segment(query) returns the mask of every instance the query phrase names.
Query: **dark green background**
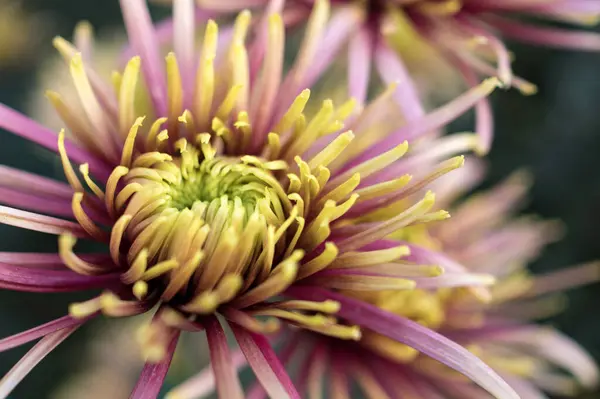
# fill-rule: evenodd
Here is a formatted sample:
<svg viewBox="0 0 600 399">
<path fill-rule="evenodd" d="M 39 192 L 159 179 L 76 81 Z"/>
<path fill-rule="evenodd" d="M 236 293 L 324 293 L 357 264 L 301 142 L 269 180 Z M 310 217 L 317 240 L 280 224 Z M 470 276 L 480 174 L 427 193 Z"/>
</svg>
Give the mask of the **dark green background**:
<svg viewBox="0 0 600 399">
<path fill-rule="evenodd" d="M 494 146 L 489 158 L 491 165 L 488 184 L 498 181 L 516 168 L 527 167 L 534 173 L 535 181 L 528 210 L 549 218 L 561 218 L 566 224 L 568 234 L 564 240 L 549 247 L 542 258 L 532 266 L 538 271 L 551 269 L 593 259 L 600 259 L 600 157 L 600 54 L 570 52 L 536 48 L 510 43 L 516 55 L 514 68 L 517 73 L 539 85 L 540 93 L 532 97 L 523 97 L 516 91 L 498 92 L 493 95 L 497 131 Z M 69 37 L 77 20 L 88 19 L 101 33 L 122 24 L 117 1 L 63 0 L 24 0 L 25 8 L 35 12 L 46 11 L 53 28 L 40 31 L 45 43 L 36 53 L 36 58 L 18 69 L 0 70 L 0 101 L 22 110 L 26 96 L 33 88 L 37 62 L 55 51 L 50 42 L 52 36 L 58 34 Z M 20 294 L 0 292 L 0 336 L 7 335 L 63 315 L 73 296 L 59 295 Z M 90 327 L 86 327 L 52 353 L 25 381 L 14 393 L 14 398 L 45 398 L 52 387 L 68 376 L 68 372 L 84 367 L 79 355 Z M 570 293 L 570 310 L 551 321 L 584 345 L 596 358 L 600 360 L 600 324 L 597 305 L 600 299 L 600 285 L 594 285 Z M 0 135 L 0 159 L 2 163 L 51 176 L 50 156 L 40 156 L 44 151 L 2 131 Z M 55 251 L 56 238 L 0 225 L 0 251 Z M 29 347 L 23 347 L 0 354 L 0 375 L 4 374 Z M 600 393 L 591 393 L 585 398 L 600 398 Z"/>
</svg>

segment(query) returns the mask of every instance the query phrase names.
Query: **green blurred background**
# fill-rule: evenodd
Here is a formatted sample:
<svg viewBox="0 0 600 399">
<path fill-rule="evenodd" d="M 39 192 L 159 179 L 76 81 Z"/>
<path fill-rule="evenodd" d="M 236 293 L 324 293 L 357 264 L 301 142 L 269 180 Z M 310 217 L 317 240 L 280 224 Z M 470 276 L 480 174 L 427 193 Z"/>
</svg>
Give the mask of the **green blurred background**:
<svg viewBox="0 0 600 399">
<path fill-rule="evenodd" d="M 493 98 L 497 129 L 494 146 L 489 158 L 491 165 L 487 185 L 497 182 L 510 172 L 521 167 L 529 168 L 536 178 L 527 210 L 549 218 L 561 218 L 567 226 L 567 235 L 562 241 L 549 247 L 533 267 L 537 271 L 548 270 L 593 259 L 600 259 L 600 136 L 600 54 L 570 52 L 537 48 L 510 43 L 517 59 L 514 65 L 515 72 L 539 85 L 540 92 L 532 97 L 524 97 L 515 90 L 494 93 Z M 55 55 L 50 41 L 54 35 L 70 36 L 75 23 L 84 19 L 92 22 L 100 36 L 120 28 L 122 23 L 117 1 L 63 0 L 22 0 L 22 10 L 35 18 L 29 26 L 31 52 L 18 62 L 10 64 L 0 63 L 0 101 L 20 110 L 25 110 L 33 92 L 42 97 L 45 88 L 37 86 L 36 74 L 42 60 Z M 47 398 L 55 387 L 69 378 L 69 374 L 86 367 L 81 355 L 86 347 L 86 339 L 98 325 L 91 325 L 84 328 L 55 351 L 15 390 L 13 398 Z M 0 292 L 0 336 L 5 336 L 63 315 L 69 302 L 76 300 L 78 296 Z M 600 284 L 569 293 L 570 307 L 566 312 L 550 321 L 585 346 L 596 358 L 600 360 L 600 320 L 596 306 L 600 301 Z M 0 131 L 0 158 L 3 164 L 59 178 L 53 155 L 9 134 Z M 56 251 L 56 237 L 32 233 L 0 225 L 0 251 Z M 30 346 L 15 349 L 0 355 L 0 375 L 4 374 Z M 7 32 L 0 31 L 3 40 L 18 40 L 19 30 Z M 455 128 L 459 129 L 469 123 L 468 119 L 457 122 Z M 600 393 L 590 393 L 584 398 L 600 398 Z M 13 0 L 0 0 L 0 14 L 3 4 Z"/>
</svg>

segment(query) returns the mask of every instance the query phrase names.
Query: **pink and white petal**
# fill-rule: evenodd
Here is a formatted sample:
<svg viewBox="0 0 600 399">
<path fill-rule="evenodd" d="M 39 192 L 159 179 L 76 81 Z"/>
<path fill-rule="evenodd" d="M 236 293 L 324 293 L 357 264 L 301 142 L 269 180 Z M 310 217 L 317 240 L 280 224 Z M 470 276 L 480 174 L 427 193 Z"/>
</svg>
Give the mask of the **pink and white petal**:
<svg viewBox="0 0 600 399">
<path fill-rule="evenodd" d="M 424 117 L 410 122 L 377 143 L 357 157 L 353 162 L 368 160 L 393 148 L 406 140 L 411 141 L 417 139 L 425 134 L 439 129 L 460 116 L 467 111 L 481 100 L 489 95 L 494 89 L 498 87 L 499 81 L 497 78 L 490 78 L 447 103 L 428 114 Z"/>
<path fill-rule="evenodd" d="M 216 386 L 214 373 L 212 367 L 208 366 L 199 373 L 195 375 L 176 387 L 168 393 L 167 398 L 188 399 L 199 399 L 204 398 L 210 395 L 214 392 Z M 232 362 L 236 370 L 238 370 L 247 364 L 246 358 L 241 350 L 235 350 L 232 354 Z"/>
<path fill-rule="evenodd" d="M 411 77 L 401 59 L 401 56 L 388 47 L 381 39 L 376 45 L 375 54 L 375 64 L 382 79 L 389 85 L 398 82 L 398 85 L 394 97 L 399 105 L 403 116 L 408 122 L 419 120 L 425 115 L 425 112 L 416 87 Z"/>
<path fill-rule="evenodd" d="M 595 32 L 575 31 L 567 29 L 563 29 L 547 27 L 533 26 L 498 16 L 484 17 L 485 21 L 497 29 L 506 37 L 522 41 L 530 44 L 543 45 L 560 48 L 590 51 L 600 51 L 600 34 Z"/>
<path fill-rule="evenodd" d="M 475 114 L 476 122 L 475 131 L 477 132 L 480 138 L 479 152 L 483 155 L 488 153 L 492 145 L 494 124 L 491 105 L 488 97 L 485 97 L 476 103 L 475 108 Z M 478 78 L 472 69 L 468 67 L 466 63 L 460 59 L 456 59 L 456 63 L 463 76 L 464 79 L 469 88 L 473 88 L 477 86 L 478 82 Z"/>
<path fill-rule="evenodd" d="M 79 224 L 61 219 L 30 212 L 20 210 L 4 206 L 0 206 L 0 223 L 35 231 L 58 235 L 65 233 L 69 233 L 80 238 L 88 238 L 89 236 Z"/>
<path fill-rule="evenodd" d="M 71 316 L 64 316 L 60 318 L 44 324 L 22 332 L 2 339 L 0 339 L 0 352 L 2 352 L 29 342 L 48 335 L 62 329 L 77 327 L 84 323 L 95 316 L 95 314 L 88 317 L 79 319 L 72 318 Z"/>
<path fill-rule="evenodd" d="M 253 30 L 254 30 L 254 38 L 248 46 L 248 55 L 249 77 L 251 85 L 256 80 L 265 55 L 268 41 L 268 23 L 269 17 L 273 14 L 283 12 L 284 0 L 270 0 L 265 1 L 266 7 L 263 11 Z"/>
<path fill-rule="evenodd" d="M 366 326 L 371 330 L 412 347 L 424 354 L 433 358 L 463 374 L 479 385 L 497 398 L 506 399 L 519 399 L 517 393 L 489 367 L 477 357 L 460 345 L 437 333 L 410 320 L 385 311 L 362 301 L 316 287 L 309 287 L 303 288 L 297 287 L 287 290 L 289 295 L 301 299 L 320 301 L 331 299 L 341 303 L 341 308 L 337 315 L 352 323 L 362 326 Z"/>
<path fill-rule="evenodd" d="M 71 203 L 71 199 L 50 199 L 38 196 L 0 187 L 0 203 L 21 208 L 29 211 L 40 212 L 56 216 L 73 219 L 73 213 Z"/>
<path fill-rule="evenodd" d="M 204 323 L 206 330 L 212 368 L 216 383 L 218 395 L 223 398 L 240 399 L 244 399 L 244 393 L 242 389 L 227 341 L 227 338 L 223 329 L 218 320 L 214 317 L 209 317 Z"/>
<path fill-rule="evenodd" d="M 302 87 L 312 87 L 323 75 L 327 69 L 339 55 L 341 48 L 350 38 L 351 41 L 358 26 L 360 31 L 367 30 L 362 26 L 364 17 L 362 10 L 354 5 L 349 6 L 338 7 L 331 17 L 320 45 L 317 51 L 318 57 L 315 57 L 311 66 L 303 83 Z M 352 61 L 356 61 L 370 65 L 370 53 L 366 58 L 360 59 L 355 58 L 349 60 L 349 69 L 352 65 Z M 367 47 L 370 43 L 366 43 Z"/>
<path fill-rule="evenodd" d="M 62 270 L 64 271 L 69 270 L 64 264 L 58 253 L 34 253 L 12 252 L 0 252 L 0 263 L 6 263 L 11 265 L 22 266 L 29 268 L 41 269 Z M 80 258 L 88 262 L 99 264 L 100 263 L 109 263 L 111 260 L 110 256 L 105 254 L 85 254 L 80 256 Z"/>
<path fill-rule="evenodd" d="M 506 343 L 521 345 L 521 348 L 551 362 L 572 374 L 579 382 L 584 387 L 590 389 L 595 388 L 598 384 L 600 380 L 600 376 L 598 366 L 593 358 L 578 344 L 570 338 L 563 334 L 553 329 L 532 327 L 519 329 L 507 334 L 499 334 L 498 338 L 501 342 Z"/>
<path fill-rule="evenodd" d="M 81 291 L 102 288 L 106 289 L 120 285 L 120 273 L 116 273 L 99 276 L 90 276 L 78 274 L 69 270 L 38 269 L 0 263 L 0 288 L 18 291 L 31 292 L 45 292 L 43 293 Z"/>
<path fill-rule="evenodd" d="M 23 379 L 28 375 L 31 370 L 53 350 L 77 329 L 79 325 L 62 329 L 47 335 L 30 350 L 21 359 L 0 381 L 0 398 L 6 398 Z"/>
<path fill-rule="evenodd" d="M 550 398 L 546 395 L 537 387 L 532 383 L 524 378 L 506 373 L 505 372 L 502 376 L 520 396 L 523 399 L 548 399 Z"/>
<path fill-rule="evenodd" d="M 367 99 L 367 95 L 370 78 L 372 53 L 373 53 L 373 38 L 370 30 L 363 24 L 350 40 L 348 56 L 348 90 L 351 97 L 356 99 L 359 104 L 364 104 Z"/>
<path fill-rule="evenodd" d="M 39 196 L 45 196 L 57 199 L 66 199 L 71 202 L 73 194 L 73 190 L 68 184 L 31 173 L 4 165 L 0 165 L 0 187 L 5 187 L 17 190 L 26 193 L 33 194 Z"/>
<path fill-rule="evenodd" d="M 151 363 L 147 362 L 142 369 L 140 376 L 130 396 L 130 399 L 156 399 L 162 387 L 165 378 L 169 369 L 176 348 L 180 333 L 179 331 L 175 331 L 168 345 L 165 356 L 159 363 Z"/>
<path fill-rule="evenodd" d="M 239 345 L 255 375 L 269 395 L 273 398 L 290 399 L 300 399 L 299 395 L 284 367 L 271 347 L 267 339 L 263 336 L 249 332 L 244 329 L 239 327 L 234 324 L 229 324 Z"/>
<path fill-rule="evenodd" d="M 422 277 L 412 278 L 416 283 L 417 288 L 426 289 L 433 289 L 453 287 L 467 287 L 486 286 L 490 286 L 494 284 L 496 280 L 493 275 L 485 274 L 463 273 L 445 273 L 439 276 L 424 278 Z"/>
<path fill-rule="evenodd" d="M 174 28 L 173 48 L 174 48 L 181 75 L 182 88 L 184 92 L 184 103 L 186 107 L 192 102 L 194 82 L 195 54 L 195 35 L 194 0 L 175 0 L 173 3 L 173 16 Z"/>
<path fill-rule="evenodd" d="M 214 11 L 223 12 L 227 12 L 237 11 L 250 8 L 255 8 L 265 6 L 270 0 L 229 0 L 225 1 L 219 0 L 197 0 L 197 4 L 203 9 Z"/>
<path fill-rule="evenodd" d="M 42 126 L 20 113 L 4 105 L 0 104 L 0 128 L 1 128 L 42 146 L 58 154 L 58 141 L 57 134 L 49 129 Z M 107 179 L 111 171 L 110 167 L 94 155 L 76 145 L 68 140 L 65 140 L 65 146 L 70 158 L 77 163 L 88 163 L 92 174 L 104 182 Z"/>
<path fill-rule="evenodd" d="M 135 55 L 139 55 L 141 59 L 146 85 L 152 101 L 157 118 L 166 115 L 166 86 L 164 66 L 164 62 L 160 54 L 156 38 L 155 30 L 145 0 L 120 0 L 121 8 L 129 39 Z"/>
</svg>

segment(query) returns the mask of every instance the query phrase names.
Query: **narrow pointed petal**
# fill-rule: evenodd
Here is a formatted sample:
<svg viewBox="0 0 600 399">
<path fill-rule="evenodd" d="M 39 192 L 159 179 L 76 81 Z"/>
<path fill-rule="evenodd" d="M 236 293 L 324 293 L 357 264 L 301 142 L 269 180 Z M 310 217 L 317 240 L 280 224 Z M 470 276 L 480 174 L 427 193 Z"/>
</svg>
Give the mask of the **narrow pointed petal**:
<svg viewBox="0 0 600 399">
<path fill-rule="evenodd" d="M 232 357 L 223 328 L 215 317 L 210 317 L 205 323 L 207 337 L 210 353 L 211 363 L 216 382 L 217 390 L 221 397 L 235 399 L 244 399 L 244 393 L 240 384 Z"/>
<path fill-rule="evenodd" d="M 265 337 L 249 332 L 232 324 L 231 328 L 241 348 L 254 372 L 266 391 L 272 398 L 291 399 L 301 399 L 286 371 Z"/>
<path fill-rule="evenodd" d="M 120 273 L 111 274 L 100 276 L 90 276 L 78 274 L 69 270 L 51 270 L 37 269 L 0 263 L 0 287 L 11 290 L 30 292 L 65 292 L 80 291 L 97 288 L 108 288 L 117 284 L 120 282 Z"/>
<path fill-rule="evenodd" d="M 20 113 L 4 105 L 0 104 L 0 128 L 4 129 L 37 144 L 38 144 L 58 154 L 58 141 L 56 133 L 42 126 Z M 88 163 L 91 171 L 94 175 L 101 179 L 106 179 L 110 172 L 110 168 L 102 161 L 90 153 L 65 139 L 65 146 L 70 158 L 76 162 L 81 163 Z"/>
<path fill-rule="evenodd" d="M 141 57 L 146 86 L 149 90 L 157 117 L 166 115 L 166 86 L 164 64 L 158 49 L 154 27 L 145 1 L 141 0 L 121 0 L 120 2 L 123 15 L 129 38 L 131 42 L 134 52 Z"/>
<path fill-rule="evenodd" d="M 14 335 L 1 339 L 0 340 L 0 352 L 19 346 L 34 340 L 48 335 L 62 329 L 77 327 L 81 325 L 91 318 L 90 317 L 83 319 L 75 319 L 70 316 L 63 316 L 63 317 Z"/>
<path fill-rule="evenodd" d="M 28 375 L 31 370 L 55 348 L 76 330 L 78 326 L 61 329 L 46 336 L 29 351 L 0 381 L 0 398 L 7 398 L 14 388 Z"/>
<path fill-rule="evenodd" d="M 139 378 L 130 396 L 130 399 L 156 399 L 162 387 L 165 378 L 169 369 L 176 348 L 180 333 L 178 330 L 174 334 L 168 346 L 164 359 L 157 363 L 146 363 L 143 368 Z"/>
</svg>

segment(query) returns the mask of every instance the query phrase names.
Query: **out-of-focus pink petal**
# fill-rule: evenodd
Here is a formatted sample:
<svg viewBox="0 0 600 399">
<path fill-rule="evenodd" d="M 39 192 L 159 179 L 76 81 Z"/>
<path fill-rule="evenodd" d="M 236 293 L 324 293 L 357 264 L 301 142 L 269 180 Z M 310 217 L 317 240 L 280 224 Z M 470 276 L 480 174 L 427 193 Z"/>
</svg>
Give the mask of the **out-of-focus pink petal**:
<svg viewBox="0 0 600 399">
<path fill-rule="evenodd" d="M 311 67 L 307 72 L 307 76 L 303 84 L 304 87 L 312 87 L 315 83 L 331 65 L 339 54 L 341 48 L 354 33 L 358 33 L 366 29 L 362 27 L 362 22 L 363 14 L 359 7 L 351 5 L 344 7 L 340 7 L 332 14 L 323 38 Z M 352 69 L 354 60 L 362 64 L 370 64 L 370 52 L 364 59 L 350 58 L 348 67 Z"/>
<path fill-rule="evenodd" d="M 171 397 L 185 399 L 202 398 L 214 392 L 215 388 L 215 379 L 212 367 L 208 366 L 199 373 L 191 377 L 187 380 L 173 389 L 168 393 L 173 396 Z M 232 362 L 236 370 L 238 370 L 247 364 L 247 362 L 242 350 L 235 350 L 232 354 Z"/>
<path fill-rule="evenodd" d="M 373 50 L 373 39 L 370 29 L 362 25 L 351 39 L 349 47 L 348 76 L 349 95 L 357 100 L 361 104 L 365 102 L 367 98 L 367 94 L 371 69 L 371 61 Z"/>
<path fill-rule="evenodd" d="M 166 86 L 164 66 L 164 61 L 160 55 L 154 27 L 145 0 L 120 0 L 121 8 L 129 39 L 135 54 L 140 56 L 147 88 L 150 94 L 156 115 L 158 117 L 166 115 Z"/>
<path fill-rule="evenodd" d="M 550 399 L 544 393 L 533 384 L 525 379 L 517 376 L 506 373 L 505 372 L 502 376 L 520 396 L 521 398 L 526 399 Z"/>
<path fill-rule="evenodd" d="M 529 25 L 495 15 L 483 18 L 488 23 L 502 32 L 504 36 L 522 41 L 528 43 L 568 49 L 592 51 L 600 51 L 600 34 L 592 32 L 576 31 L 565 29 L 535 26 Z"/>
<path fill-rule="evenodd" d="M 0 187 L 6 187 L 19 190 L 23 192 L 40 196 L 46 196 L 58 199 L 65 199 L 71 201 L 73 194 L 73 190 L 68 184 L 51 179 L 4 165 L 0 165 Z"/>
<path fill-rule="evenodd" d="M 175 0 L 173 6 L 173 15 L 174 29 L 173 48 L 174 48 L 181 75 L 182 88 L 184 93 L 184 101 L 185 107 L 191 106 L 193 94 L 194 81 L 195 51 L 194 47 L 195 43 L 195 31 L 194 0 Z"/>
<path fill-rule="evenodd" d="M 52 215 L 69 218 L 73 219 L 73 214 L 70 199 L 62 200 L 50 199 L 30 194 L 20 192 L 0 187 L 0 203 L 25 209 L 36 212 L 43 212 Z"/>
<path fill-rule="evenodd" d="M 4 129 L 15 134 L 40 145 L 54 152 L 58 153 L 58 141 L 57 134 L 18 112 L 4 105 L 0 104 L 0 128 Z M 70 158 L 77 163 L 88 163 L 92 174 L 102 180 L 107 179 L 110 173 L 110 167 L 94 155 L 81 148 L 68 140 L 65 140 L 65 146 Z"/>
<path fill-rule="evenodd" d="M 65 270 L 69 270 L 64 264 L 58 253 L 32 253 L 10 252 L 0 252 L 0 263 L 6 263 L 12 265 L 22 266 L 30 268 L 40 269 Z M 97 264 L 111 262 L 110 256 L 106 254 L 84 254 L 79 257 L 88 262 L 95 263 Z"/>
<path fill-rule="evenodd" d="M 60 318 L 14 335 L 1 339 L 0 340 L 0 352 L 2 352 L 24 344 L 62 329 L 79 326 L 96 315 L 92 315 L 88 317 L 80 319 L 75 319 L 70 316 L 64 316 Z"/>
<path fill-rule="evenodd" d="M 498 80 L 494 78 L 490 78 L 478 86 L 469 90 L 448 103 L 431 112 L 426 116 L 408 123 L 397 131 L 393 133 L 370 148 L 357 157 L 353 162 L 368 160 L 389 150 L 406 140 L 411 141 L 429 132 L 437 130 L 457 118 L 472 107 L 482 99 L 489 95 L 498 85 Z"/>
<path fill-rule="evenodd" d="M 418 94 L 417 89 L 411 77 L 401 59 L 400 55 L 389 48 L 381 39 L 376 45 L 375 54 L 375 61 L 378 71 L 382 78 L 388 85 L 398 81 L 398 86 L 394 96 L 400 107 L 404 117 L 408 122 L 419 120 L 426 114 Z"/>
<path fill-rule="evenodd" d="M 231 354 L 224 331 L 219 322 L 215 317 L 210 317 L 204 323 L 206 330 L 212 368 L 219 396 L 234 399 L 244 399 L 244 394 L 237 375 L 237 371 L 233 362 Z"/>
<path fill-rule="evenodd" d="M 99 276 L 88 276 L 78 274 L 69 270 L 60 270 L 38 269 L 0 263 L 0 287 L 3 288 L 17 291 L 34 292 L 65 292 L 80 291 L 98 288 L 110 288 L 120 283 L 120 273 L 116 273 Z"/>
<path fill-rule="evenodd" d="M 40 232 L 59 235 L 67 232 L 72 234 L 77 237 L 84 238 L 90 237 L 88 235 L 79 224 L 72 222 L 56 218 L 3 206 L 0 206 L 0 223 Z"/>
<path fill-rule="evenodd" d="M 42 360 L 57 346 L 61 343 L 80 326 L 78 325 L 56 331 L 47 335 L 39 342 L 25 355 L 21 359 L 0 381 L 0 398 L 6 398 L 12 391 L 29 373 L 38 363 Z"/>
<path fill-rule="evenodd" d="M 506 342 L 517 345 L 523 350 L 532 353 L 536 356 L 543 358 L 563 368 L 573 375 L 585 388 L 590 389 L 597 387 L 600 380 L 600 376 L 598 367 L 595 361 L 581 346 L 565 335 L 553 329 L 547 328 L 530 327 L 510 331 L 506 334 L 500 334 L 495 338 L 502 342 Z"/>
<path fill-rule="evenodd" d="M 437 333 L 410 320 L 385 311 L 365 302 L 316 287 L 308 287 L 304 288 L 293 288 L 287 291 L 289 295 L 303 299 L 319 301 L 330 299 L 337 301 L 341 304 L 341 309 L 337 314 L 341 317 L 360 326 L 366 326 L 371 330 L 412 347 L 465 375 L 496 397 L 504 399 L 520 399 L 516 392 L 489 367 L 465 348 Z"/>
<path fill-rule="evenodd" d="M 177 345 L 180 333 L 178 330 L 173 332 L 173 336 L 170 341 L 164 358 L 159 363 L 146 363 L 142 370 L 139 378 L 130 396 L 130 399 L 156 399 L 160 391 L 169 368 Z"/>
<path fill-rule="evenodd" d="M 286 371 L 265 337 L 249 332 L 231 323 L 231 328 L 241 349 L 259 381 L 270 396 L 274 398 L 280 398 L 301 399 Z"/>
<path fill-rule="evenodd" d="M 199 6 L 204 9 L 217 11 L 222 12 L 229 12 L 242 10 L 248 8 L 253 8 L 263 6 L 267 4 L 269 0 L 228 0 L 224 1 L 220 0 L 196 0 Z"/>
</svg>

